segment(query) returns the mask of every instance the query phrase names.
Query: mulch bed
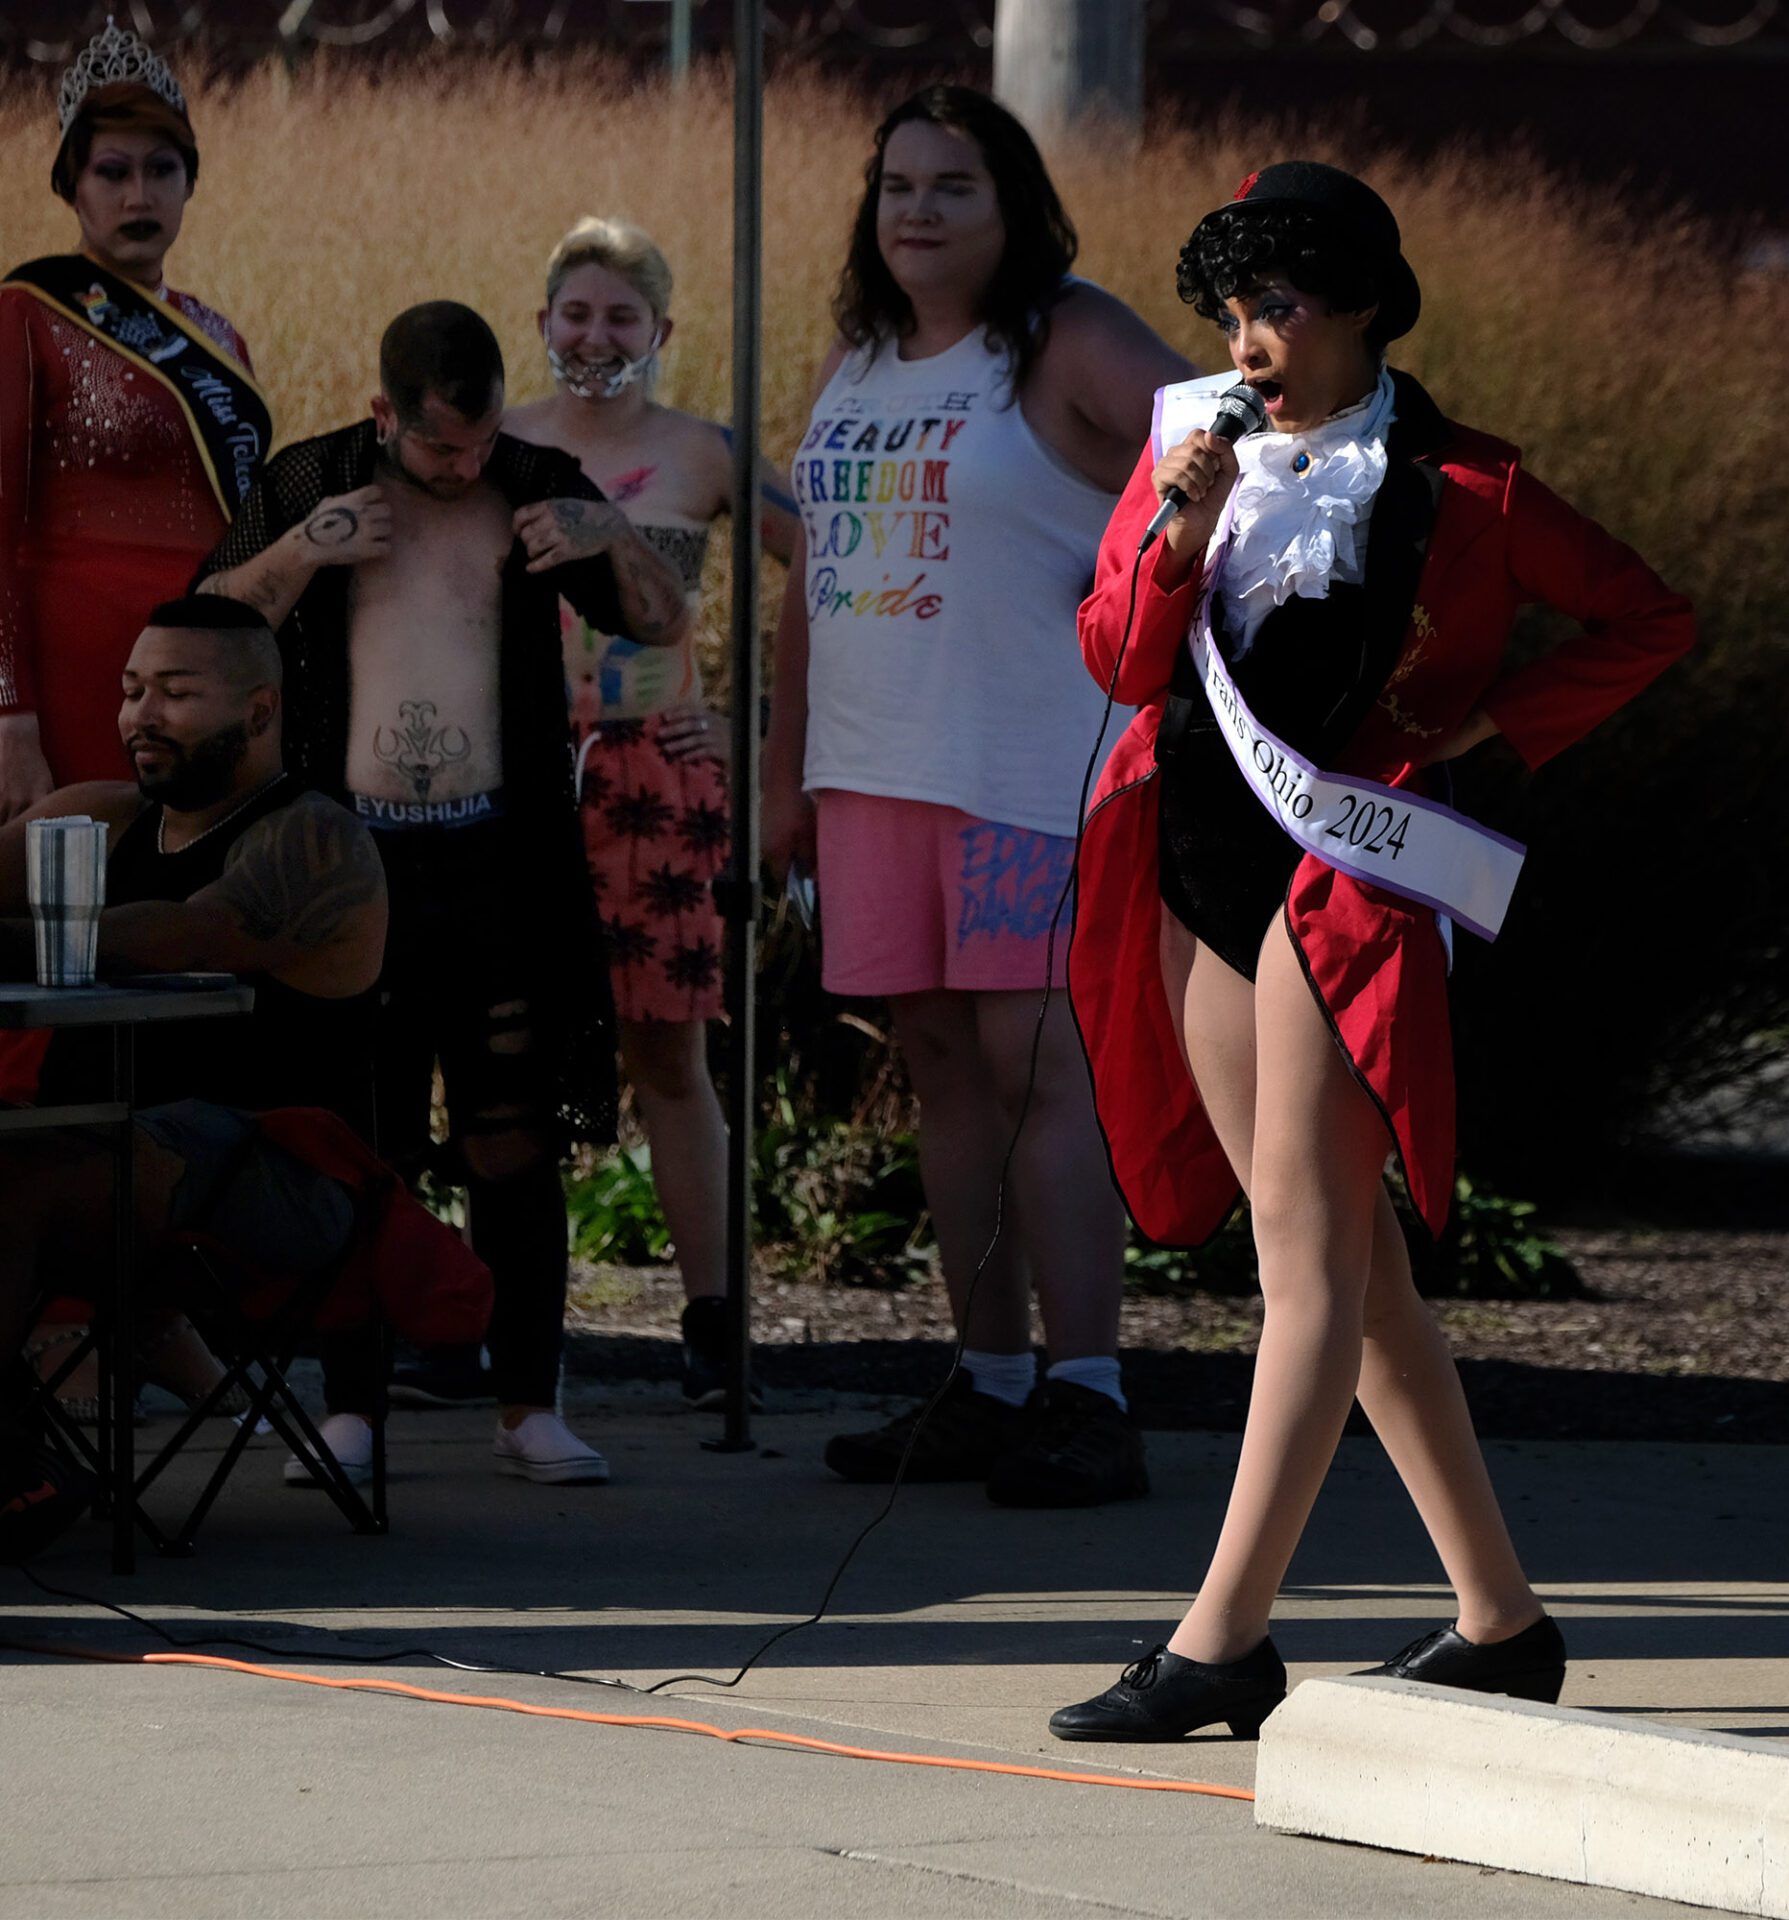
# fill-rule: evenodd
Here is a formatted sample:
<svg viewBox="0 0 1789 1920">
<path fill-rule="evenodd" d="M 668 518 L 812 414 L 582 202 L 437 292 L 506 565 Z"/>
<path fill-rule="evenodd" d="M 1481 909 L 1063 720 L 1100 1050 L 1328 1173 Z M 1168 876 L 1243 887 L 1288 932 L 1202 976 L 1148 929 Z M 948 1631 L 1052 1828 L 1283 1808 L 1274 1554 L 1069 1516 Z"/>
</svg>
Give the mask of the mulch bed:
<svg viewBox="0 0 1789 1920">
<path fill-rule="evenodd" d="M 1585 1297 L 1547 1301 L 1442 1299 L 1433 1303 L 1456 1352 L 1481 1433 L 1494 1438 L 1789 1442 L 1789 1233 L 1654 1231 L 1557 1232 L 1586 1286 Z M 757 1285 L 754 1316 L 758 1371 L 766 1386 L 909 1396 L 926 1392 L 943 1373 L 952 1337 L 944 1290 L 934 1279 L 891 1290 L 765 1278 Z M 1128 1394 L 1145 1427 L 1237 1431 L 1245 1413 L 1260 1317 L 1259 1301 L 1194 1292 L 1157 1293 L 1127 1292 L 1121 1340 Z M 674 1269 L 583 1270 L 574 1283 L 568 1366 L 577 1374 L 602 1379 L 675 1379 L 678 1359 L 671 1339 L 683 1299 Z"/>
</svg>

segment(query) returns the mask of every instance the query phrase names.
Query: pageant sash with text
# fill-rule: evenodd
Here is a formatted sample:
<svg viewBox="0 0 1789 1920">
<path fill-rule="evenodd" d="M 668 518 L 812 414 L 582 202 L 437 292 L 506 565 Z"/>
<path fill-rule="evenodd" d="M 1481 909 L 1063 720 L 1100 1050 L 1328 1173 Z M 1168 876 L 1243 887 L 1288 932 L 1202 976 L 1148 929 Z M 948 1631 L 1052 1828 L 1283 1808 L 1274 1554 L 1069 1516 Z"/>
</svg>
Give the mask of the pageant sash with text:
<svg viewBox="0 0 1789 1920">
<path fill-rule="evenodd" d="M 26 263 L 5 276 L 8 284 L 20 285 L 166 388 L 178 401 L 225 518 L 233 518 L 259 473 L 271 445 L 272 423 L 269 407 L 246 369 L 217 343 L 175 309 L 79 255 L 57 255 Z"/>
<path fill-rule="evenodd" d="M 1327 773 L 1289 747 L 1256 719 L 1236 685 L 1213 632 L 1211 610 L 1232 528 L 1235 494 L 1206 556 L 1204 585 L 1187 642 L 1221 735 L 1254 795 L 1292 839 L 1317 859 L 1359 881 L 1427 906 L 1490 941 L 1498 935 L 1525 858 L 1525 847 L 1438 802 L 1371 779 Z M 1154 440 L 1159 454 L 1212 419 L 1216 398 L 1235 378 L 1229 375 L 1183 383 L 1157 393 Z"/>
<path fill-rule="evenodd" d="M 1189 637 L 1193 658 L 1220 732 L 1251 789 L 1290 837 L 1321 861 L 1354 878 L 1432 908 L 1490 941 L 1497 937 L 1525 857 L 1523 846 L 1435 801 L 1375 781 L 1325 772 L 1298 754 L 1257 721 L 1230 676 L 1203 606 Z"/>
</svg>

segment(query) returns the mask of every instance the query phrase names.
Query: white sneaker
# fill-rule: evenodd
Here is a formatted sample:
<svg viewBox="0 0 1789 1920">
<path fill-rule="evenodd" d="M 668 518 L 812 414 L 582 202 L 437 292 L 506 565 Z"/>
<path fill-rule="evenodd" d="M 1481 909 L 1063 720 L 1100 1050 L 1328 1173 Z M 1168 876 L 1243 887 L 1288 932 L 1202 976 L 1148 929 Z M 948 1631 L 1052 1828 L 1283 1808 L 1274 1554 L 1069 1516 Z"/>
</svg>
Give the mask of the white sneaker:
<svg viewBox="0 0 1789 1920">
<path fill-rule="evenodd" d="M 604 1456 L 578 1439 L 555 1413 L 540 1411 L 529 1414 L 512 1430 L 499 1423 L 492 1447 L 499 1471 L 550 1484 L 601 1484 L 610 1480 L 610 1467 Z"/>
<path fill-rule="evenodd" d="M 319 1434 L 350 1484 L 357 1487 L 367 1484 L 373 1479 L 373 1432 L 370 1424 L 361 1416 L 350 1413 L 329 1415 L 319 1426 Z M 291 1487 L 321 1490 L 324 1484 L 309 1460 L 297 1454 L 289 1455 L 283 1467 L 284 1484 Z"/>
</svg>

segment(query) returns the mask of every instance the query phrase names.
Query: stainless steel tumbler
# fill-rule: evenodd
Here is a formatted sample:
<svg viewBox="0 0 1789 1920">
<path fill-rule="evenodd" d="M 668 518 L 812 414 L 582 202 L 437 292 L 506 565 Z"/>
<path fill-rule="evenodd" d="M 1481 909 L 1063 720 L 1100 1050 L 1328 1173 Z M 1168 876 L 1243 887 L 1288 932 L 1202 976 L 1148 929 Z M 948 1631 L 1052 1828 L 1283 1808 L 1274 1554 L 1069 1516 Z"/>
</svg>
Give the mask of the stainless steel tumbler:
<svg viewBox="0 0 1789 1920">
<path fill-rule="evenodd" d="M 35 928 L 38 984 L 48 987 L 86 986 L 95 983 L 99 919 L 105 896 L 107 832 L 106 824 L 81 816 L 36 819 L 27 825 L 27 891 Z"/>
</svg>

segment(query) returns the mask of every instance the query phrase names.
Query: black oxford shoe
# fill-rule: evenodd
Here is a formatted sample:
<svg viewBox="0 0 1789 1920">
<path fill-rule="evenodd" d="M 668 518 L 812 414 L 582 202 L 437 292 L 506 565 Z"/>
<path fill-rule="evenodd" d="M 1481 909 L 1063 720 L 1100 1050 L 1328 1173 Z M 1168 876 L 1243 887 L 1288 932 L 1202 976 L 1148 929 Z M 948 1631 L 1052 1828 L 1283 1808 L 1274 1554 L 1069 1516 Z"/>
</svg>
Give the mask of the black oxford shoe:
<svg viewBox="0 0 1789 1920">
<path fill-rule="evenodd" d="M 1557 1703 L 1565 1675 L 1566 1660 L 1564 1639 L 1554 1620 L 1546 1615 L 1512 1638 L 1489 1644 L 1472 1643 L 1452 1627 L 1439 1629 L 1417 1639 L 1387 1662 L 1361 1671 L 1370 1676 L 1391 1677 L 1550 1704 Z"/>
<path fill-rule="evenodd" d="M 1265 1720 L 1286 1698 L 1286 1669 L 1270 1638 L 1236 1662 L 1208 1665 L 1174 1654 L 1162 1645 L 1125 1670 L 1118 1682 L 1096 1698 L 1058 1710 L 1049 1721 L 1050 1732 L 1062 1740 L 1153 1742 L 1177 1740 L 1202 1727 L 1223 1721 L 1237 1738 L 1254 1738 Z"/>
</svg>

